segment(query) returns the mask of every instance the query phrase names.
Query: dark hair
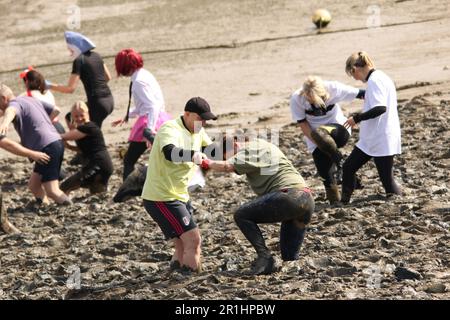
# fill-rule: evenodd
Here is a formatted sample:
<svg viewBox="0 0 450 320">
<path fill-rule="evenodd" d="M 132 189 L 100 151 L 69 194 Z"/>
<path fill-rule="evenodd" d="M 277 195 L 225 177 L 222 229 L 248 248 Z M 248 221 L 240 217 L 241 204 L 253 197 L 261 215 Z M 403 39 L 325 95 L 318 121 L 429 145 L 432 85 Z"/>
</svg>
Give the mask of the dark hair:
<svg viewBox="0 0 450 320">
<path fill-rule="evenodd" d="M 23 78 L 25 83 L 28 90 L 37 90 L 43 94 L 45 93 L 46 89 L 45 80 L 41 73 L 38 72 L 34 70 L 29 70 L 26 74 L 24 78 Z"/>
</svg>

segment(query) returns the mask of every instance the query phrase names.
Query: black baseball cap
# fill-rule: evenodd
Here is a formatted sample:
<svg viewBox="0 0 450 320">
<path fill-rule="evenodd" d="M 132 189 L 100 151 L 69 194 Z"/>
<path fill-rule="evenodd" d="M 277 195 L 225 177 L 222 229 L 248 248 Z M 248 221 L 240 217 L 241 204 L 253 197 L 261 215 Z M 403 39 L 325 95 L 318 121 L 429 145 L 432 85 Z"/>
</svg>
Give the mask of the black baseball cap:
<svg viewBox="0 0 450 320">
<path fill-rule="evenodd" d="M 184 111 L 187 111 L 196 113 L 204 120 L 217 120 L 217 116 L 216 116 L 212 113 L 209 105 L 207 101 L 204 99 L 200 97 L 194 97 L 187 101 Z"/>
</svg>

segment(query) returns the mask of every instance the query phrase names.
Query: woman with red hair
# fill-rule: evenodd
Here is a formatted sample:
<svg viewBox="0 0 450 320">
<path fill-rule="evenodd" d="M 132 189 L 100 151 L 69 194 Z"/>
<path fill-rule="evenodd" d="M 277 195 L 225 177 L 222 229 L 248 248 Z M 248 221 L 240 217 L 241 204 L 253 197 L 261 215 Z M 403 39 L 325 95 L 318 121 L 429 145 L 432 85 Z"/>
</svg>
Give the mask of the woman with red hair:
<svg viewBox="0 0 450 320">
<path fill-rule="evenodd" d="M 131 130 L 129 138 L 129 147 L 124 157 L 123 181 L 134 169 L 134 167 L 139 158 L 147 149 L 147 139 L 151 144 L 158 128 L 165 122 L 172 117 L 164 111 L 165 107 L 163 95 L 160 86 L 154 77 L 150 72 L 143 68 L 144 63 L 140 54 L 133 49 L 124 49 L 117 54 L 115 58 L 115 65 L 118 76 L 122 76 L 131 77 L 129 93 L 129 101 L 126 115 L 124 119 L 120 119 L 113 122 L 113 126 L 123 125 L 121 124 L 128 122 L 129 117 L 138 117 Z M 131 97 L 133 97 L 135 107 L 130 109 Z M 145 135 L 146 141 L 144 138 L 144 131 Z"/>
</svg>

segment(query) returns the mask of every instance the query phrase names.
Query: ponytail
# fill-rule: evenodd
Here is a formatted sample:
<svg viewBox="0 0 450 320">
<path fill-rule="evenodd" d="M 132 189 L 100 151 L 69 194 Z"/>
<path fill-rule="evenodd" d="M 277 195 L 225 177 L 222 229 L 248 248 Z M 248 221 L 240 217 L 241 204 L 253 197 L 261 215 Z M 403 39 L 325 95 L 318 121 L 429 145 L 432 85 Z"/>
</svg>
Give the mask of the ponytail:
<svg viewBox="0 0 450 320">
<path fill-rule="evenodd" d="M 352 76 L 352 69 L 356 67 L 362 68 L 363 67 L 367 66 L 372 69 L 375 68 L 375 65 L 370 57 L 367 52 L 363 51 L 359 51 L 361 52 L 354 53 L 347 59 L 346 63 L 345 72 L 350 76 Z"/>
</svg>

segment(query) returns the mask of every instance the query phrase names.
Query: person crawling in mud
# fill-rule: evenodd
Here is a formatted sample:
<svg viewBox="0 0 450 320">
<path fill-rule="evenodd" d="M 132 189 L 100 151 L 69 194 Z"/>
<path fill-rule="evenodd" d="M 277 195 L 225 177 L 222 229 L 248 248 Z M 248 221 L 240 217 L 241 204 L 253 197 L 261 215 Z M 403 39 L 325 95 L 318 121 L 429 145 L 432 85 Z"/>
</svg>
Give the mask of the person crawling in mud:
<svg viewBox="0 0 450 320">
<path fill-rule="evenodd" d="M 276 270 L 274 259 L 266 244 L 258 224 L 276 223 L 281 221 L 280 238 L 280 248 L 282 259 L 286 261 L 298 260 L 300 248 L 305 236 L 306 225 L 310 222 L 315 206 L 314 200 L 303 178 L 277 146 L 264 140 L 255 138 L 245 142 L 235 136 L 225 136 L 223 140 L 223 161 L 218 161 L 207 159 L 202 162 L 202 168 L 225 172 L 234 172 L 240 175 L 245 174 L 251 187 L 258 197 L 240 207 L 234 214 L 234 220 L 244 235 L 250 242 L 256 251 L 257 255 L 252 267 L 252 273 L 257 274 L 270 274 Z"/>
<path fill-rule="evenodd" d="M 93 194 L 106 191 L 108 182 L 113 170 L 113 165 L 104 140 L 103 134 L 97 124 L 91 121 L 89 117 L 89 111 L 87 106 L 83 101 L 78 101 L 73 106 L 71 110 L 71 121 L 74 125 L 70 131 L 61 135 L 64 141 L 75 140 L 77 147 L 71 146 L 66 143 L 66 146 L 74 151 L 80 151 L 86 162 L 80 171 L 63 181 L 61 185 L 61 189 L 68 194 L 72 191 L 81 188 L 88 188 L 91 194 Z"/>
<path fill-rule="evenodd" d="M 60 189 L 59 182 L 60 171 L 64 153 L 64 145 L 60 136 L 51 122 L 60 112 L 59 108 L 34 98 L 26 96 L 22 97 L 15 97 L 11 89 L 4 84 L 0 84 L 0 108 L 4 113 L 0 123 L 0 134 L 6 135 L 10 123 L 13 123 L 16 130 L 21 140 L 21 144 L 25 147 L 32 150 L 46 153 L 51 157 L 46 163 L 36 162 L 32 173 L 28 183 L 28 187 L 36 199 L 36 204 L 40 205 L 49 203 L 48 198 L 50 198 L 59 204 L 67 205 L 71 204 L 70 198 Z"/>
<path fill-rule="evenodd" d="M 32 150 L 24 147 L 20 144 L 14 141 L 7 138 L 4 135 L 0 135 L 0 148 L 4 149 L 16 155 L 26 157 L 38 163 L 44 164 L 49 162 L 50 158 L 46 153 Z M 12 233 L 17 233 L 21 232 L 8 220 L 6 210 L 3 205 L 3 195 L 0 190 L 0 226 L 3 231 L 9 234 Z"/>
</svg>

